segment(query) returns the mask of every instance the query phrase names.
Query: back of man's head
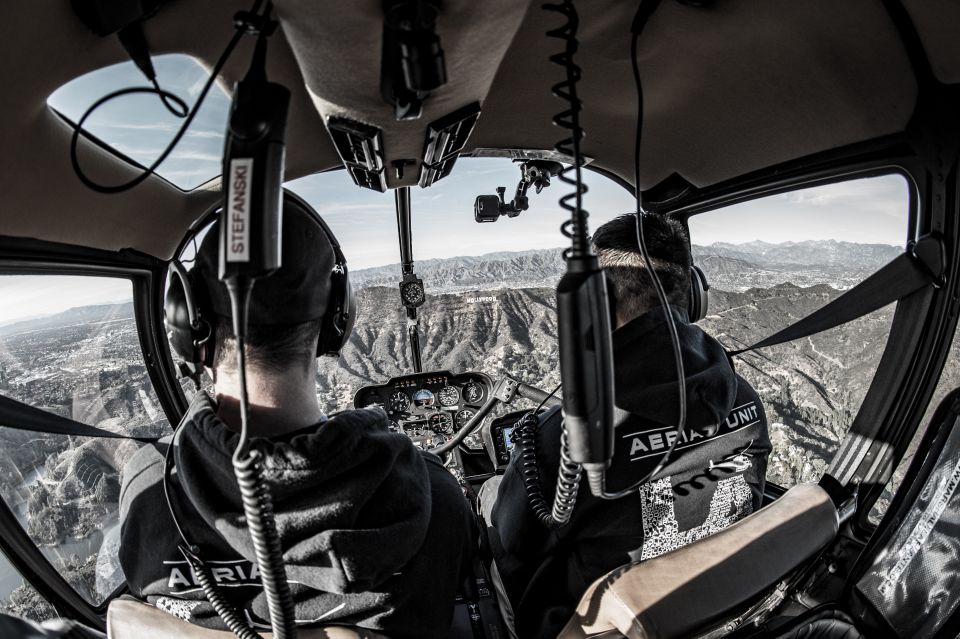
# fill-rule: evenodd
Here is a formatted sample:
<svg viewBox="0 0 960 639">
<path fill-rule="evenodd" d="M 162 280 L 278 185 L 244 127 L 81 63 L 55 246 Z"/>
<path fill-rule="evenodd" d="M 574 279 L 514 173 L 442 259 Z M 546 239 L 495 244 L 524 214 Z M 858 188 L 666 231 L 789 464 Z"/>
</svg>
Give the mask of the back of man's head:
<svg viewBox="0 0 960 639">
<path fill-rule="evenodd" d="M 612 285 L 616 302 L 617 324 L 621 325 L 659 305 L 657 294 L 646 268 L 637 240 L 635 214 L 624 214 L 599 227 L 593 235 L 592 241 L 599 260 Z M 691 258 L 687 233 L 682 223 L 676 219 L 654 214 L 644 214 L 643 218 L 645 243 L 655 271 L 664 287 L 669 303 L 682 308 L 687 308 L 690 285 Z"/>
<path fill-rule="evenodd" d="M 333 246 L 311 209 L 301 200 L 287 195 L 284 199 L 282 230 L 282 265 L 275 273 L 255 283 L 251 296 L 246 340 L 247 368 L 272 373 L 305 369 L 316 356 L 317 340 L 331 297 L 331 274 L 336 261 Z M 236 363 L 236 343 L 232 328 L 229 296 L 218 278 L 219 219 L 211 228 L 198 249 L 196 268 L 208 291 L 215 319 L 216 345 L 214 368 L 233 371 Z"/>
</svg>

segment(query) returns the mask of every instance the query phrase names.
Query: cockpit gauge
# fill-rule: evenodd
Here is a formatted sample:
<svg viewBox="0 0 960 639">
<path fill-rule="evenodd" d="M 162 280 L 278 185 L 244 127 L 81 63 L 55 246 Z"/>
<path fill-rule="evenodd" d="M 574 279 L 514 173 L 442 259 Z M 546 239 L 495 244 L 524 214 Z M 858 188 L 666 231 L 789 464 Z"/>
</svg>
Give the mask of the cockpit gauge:
<svg viewBox="0 0 960 639">
<path fill-rule="evenodd" d="M 484 392 L 482 387 L 478 384 L 474 382 L 470 382 L 463 387 L 463 398 L 469 403 L 474 404 L 478 404 L 483 400 Z"/>
<path fill-rule="evenodd" d="M 456 406 L 459 402 L 460 398 L 460 394 L 457 388 L 453 386 L 445 386 L 436 394 L 441 406 L 448 407 Z"/>
<path fill-rule="evenodd" d="M 430 429 L 436 433 L 449 434 L 453 432 L 453 421 L 448 413 L 441 411 L 430 416 L 429 425 L 430 423 Z"/>
<path fill-rule="evenodd" d="M 465 409 L 456 413 L 455 419 L 457 428 L 459 429 L 464 427 L 475 414 L 475 411 L 469 409 Z"/>
<path fill-rule="evenodd" d="M 419 389 L 413 396 L 413 402 L 417 408 L 422 408 L 431 407 L 435 404 L 436 400 L 434 393 L 426 389 Z"/>
<path fill-rule="evenodd" d="M 390 396 L 388 404 L 389 410 L 394 413 L 402 413 L 406 412 L 410 405 L 410 399 L 403 391 L 397 391 Z"/>
</svg>

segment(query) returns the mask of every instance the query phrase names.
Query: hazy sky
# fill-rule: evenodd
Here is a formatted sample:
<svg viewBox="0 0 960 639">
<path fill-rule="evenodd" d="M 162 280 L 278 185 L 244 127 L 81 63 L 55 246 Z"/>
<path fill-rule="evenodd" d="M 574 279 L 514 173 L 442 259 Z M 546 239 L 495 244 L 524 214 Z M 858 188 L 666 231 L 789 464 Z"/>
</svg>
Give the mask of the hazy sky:
<svg viewBox="0 0 960 639">
<path fill-rule="evenodd" d="M 906 236 L 907 185 L 900 176 L 885 176 L 808 189 L 757 200 L 697 216 L 689 223 L 694 244 L 718 242 L 740 243 L 759 239 L 774 242 L 826 239 L 903 245 Z M 569 188 L 557 181 L 540 195 L 530 192 L 530 209 L 516 218 L 503 218 L 492 224 L 476 224 L 473 219 L 473 201 L 478 194 L 494 194 L 496 186 L 505 186 L 510 200 L 519 178 L 519 169 L 507 160 L 461 158 L 451 175 L 428 189 L 413 189 L 414 260 L 566 246 L 558 227 L 567 218 L 556 202 Z M 343 170 L 296 179 L 287 186 L 310 202 L 329 224 L 340 241 L 352 270 L 399 262 L 399 253 L 392 191 L 384 194 L 357 188 Z M 108 278 L 36 276 L 1 276 L 0 281 L 0 323 L 62 311 L 79 305 L 131 300 L 130 282 Z M 154 95 L 124 97 L 99 111 L 86 125 L 96 135 L 143 164 L 150 164 L 179 126 L 179 121 L 167 113 Z M 185 189 L 195 187 L 219 174 L 226 115 L 230 99 L 215 85 L 187 135 L 158 172 Z M 49 104 L 76 121 L 91 102 L 114 89 L 143 84 L 141 73 L 128 63 L 92 73 L 63 87 L 52 96 Z M 594 172 L 584 172 L 590 190 L 583 201 L 590 214 L 590 229 L 634 208 L 633 199 L 622 187 Z M 161 85 L 192 103 L 206 77 L 206 70 L 184 56 L 160 56 L 154 59 Z"/>
</svg>

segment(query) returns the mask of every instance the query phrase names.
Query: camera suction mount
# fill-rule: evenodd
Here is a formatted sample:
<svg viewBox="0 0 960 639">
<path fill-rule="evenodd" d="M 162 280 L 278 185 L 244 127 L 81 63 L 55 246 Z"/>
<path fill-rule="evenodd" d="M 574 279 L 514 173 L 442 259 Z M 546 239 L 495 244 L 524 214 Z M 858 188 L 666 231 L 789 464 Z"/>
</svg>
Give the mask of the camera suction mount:
<svg viewBox="0 0 960 639">
<path fill-rule="evenodd" d="M 521 178 L 517 186 L 513 200 L 507 204 L 505 200 L 506 187 L 501 186 L 496 189 L 498 195 L 485 195 L 477 196 L 474 208 L 475 221 L 479 223 L 495 222 L 502 216 L 515 217 L 529 208 L 528 190 L 532 185 L 538 195 L 545 187 L 550 186 L 550 178 L 559 174 L 563 167 L 560 162 L 544 160 L 527 160 L 520 164 Z"/>
</svg>

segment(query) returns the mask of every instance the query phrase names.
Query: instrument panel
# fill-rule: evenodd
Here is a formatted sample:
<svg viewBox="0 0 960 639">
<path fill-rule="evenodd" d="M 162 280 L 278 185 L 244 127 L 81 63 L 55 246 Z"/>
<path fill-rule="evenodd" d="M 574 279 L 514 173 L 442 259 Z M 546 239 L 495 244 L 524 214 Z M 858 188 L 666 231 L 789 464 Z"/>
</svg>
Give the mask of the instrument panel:
<svg viewBox="0 0 960 639">
<path fill-rule="evenodd" d="M 425 449 L 433 448 L 446 442 L 448 438 L 469 422 L 479 408 L 490 398 L 493 388 L 493 381 L 486 374 L 471 372 L 455 375 L 445 371 L 433 371 L 392 378 L 383 384 L 361 387 L 354 396 L 354 406 L 359 409 L 378 405 L 388 414 L 391 430 L 408 435 L 418 447 Z"/>
</svg>

